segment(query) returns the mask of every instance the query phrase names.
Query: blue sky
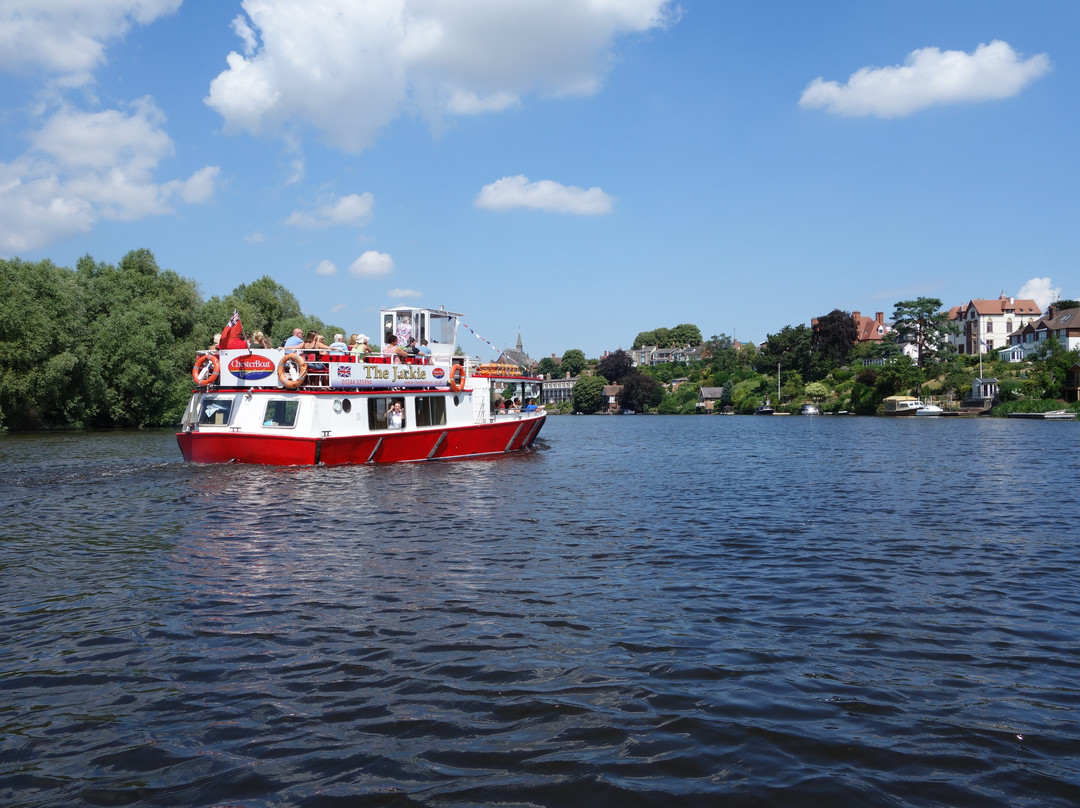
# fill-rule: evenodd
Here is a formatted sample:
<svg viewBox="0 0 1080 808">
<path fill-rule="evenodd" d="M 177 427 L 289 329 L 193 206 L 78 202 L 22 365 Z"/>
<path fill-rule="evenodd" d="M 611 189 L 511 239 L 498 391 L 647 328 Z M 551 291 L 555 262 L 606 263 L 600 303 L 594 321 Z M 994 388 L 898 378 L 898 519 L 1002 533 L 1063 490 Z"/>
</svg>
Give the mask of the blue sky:
<svg viewBox="0 0 1080 808">
<path fill-rule="evenodd" d="M 115 264 L 129 249 L 150 248 L 161 266 L 197 281 L 206 298 L 268 274 L 296 294 L 304 310 L 351 331 L 372 332 L 380 307 L 410 303 L 455 309 L 495 349 L 522 343 L 535 359 L 577 347 L 590 356 L 630 345 L 637 332 L 688 322 L 747 342 L 836 309 L 891 313 L 897 300 L 930 295 L 948 306 L 1004 293 L 1040 301 L 1080 297 L 1079 152 L 1080 2 L 753 2 L 634 0 L 236 0 L 96 0 L 91 5 L 8 0 L 0 8 L 0 256 L 72 266 L 83 255 Z M 488 360 L 495 351 L 465 334 L 463 348 Z"/>
</svg>

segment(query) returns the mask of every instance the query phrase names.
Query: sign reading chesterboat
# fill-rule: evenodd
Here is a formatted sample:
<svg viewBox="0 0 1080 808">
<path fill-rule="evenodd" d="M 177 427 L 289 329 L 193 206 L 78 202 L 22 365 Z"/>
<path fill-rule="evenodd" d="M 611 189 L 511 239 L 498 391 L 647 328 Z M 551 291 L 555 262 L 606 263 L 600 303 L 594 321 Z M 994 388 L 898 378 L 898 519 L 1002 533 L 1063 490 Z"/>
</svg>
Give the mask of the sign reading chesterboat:
<svg viewBox="0 0 1080 808">
<path fill-rule="evenodd" d="M 329 367 L 330 387 L 341 388 L 372 387 L 412 388 L 443 387 L 448 386 L 448 370 L 446 365 L 377 364 L 371 363 L 344 363 L 330 362 Z"/>
</svg>

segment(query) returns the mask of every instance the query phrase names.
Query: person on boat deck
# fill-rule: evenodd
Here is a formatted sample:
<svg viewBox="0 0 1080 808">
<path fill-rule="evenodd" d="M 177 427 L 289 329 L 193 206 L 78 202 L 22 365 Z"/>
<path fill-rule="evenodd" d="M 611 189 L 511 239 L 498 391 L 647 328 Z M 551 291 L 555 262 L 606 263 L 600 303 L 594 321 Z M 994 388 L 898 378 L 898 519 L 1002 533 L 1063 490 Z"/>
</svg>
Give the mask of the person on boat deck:
<svg viewBox="0 0 1080 808">
<path fill-rule="evenodd" d="M 432 351 L 428 345 L 428 341 L 425 339 L 420 339 L 420 345 L 418 349 L 419 354 L 423 356 L 427 359 L 430 359 L 432 355 Z"/>
<path fill-rule="evenodd" d="M 344 341 L 344 335 L 339 333 L 334 335 L 334 341 L 329 347 L 334 350 L 346 352 L 349 348 L 348 346 Z"/>
<path fill-rule="evenodd" d="M 331 346 L 327 345 L 319 334 L 314 330 L 309 330 L 305 338 L 299 348 L 306 350 L 329 350 Z"/>
<path fill-rule="evenodd" d="M 214 335 L 214 339 L 212 345 L 208 349 L 208 350 L 216 352 L 221 339 L 221 334 L 220 332 Z"/>
<path fill-rule="evenodd" d="M 399 400 L 393 402 L 387 412 L 387 422 L 388 428 L 395 429 L 402 429 L 404 426 L 404 418 L 403 403 Z"/>
<path fill-rule="evenodd" d="M 264 334 L 263 332 L 257 330 L 252 334 L 247 347 L 254 349 L 268 349 L 273 347 L 270 341 Z"/>
<path fill-rule="evenodd" d="M 524 409 L 525 412 L 533 412 L 537 410 L 537 407 L 534 399 L 530 398 L 526 399 L 526 403 Z"/>
<path fill-rule="evenodd" d="M 351 350 L 354 353 L 360 355 L 364 355 L 372 352 L 373 350 L 369 343 L 369 338 L 363 334 L 353 335 L 352 340 L 353 344 Z"/>
<path fill-rule="evenodd" d="M 419 353 L 415 338 L 410 338 L 407 343 L 406 347 L 404 349 L 407 354 L 414 357 Z"/>
<path fill-rule="evenodd" d="M 410 316 L 406 314 L 401 314 L 396 331 L 397 339 L 403 344 L 407 344 L 413 335 L 412 333 L 411 320 Z"/>
<path fill-rule="evenodd" d="M 249 349 L 248 341 L 243 331 L 241 331 L 232 337 L 226 347 L 228 349 Z"/>
<path fill-rule="evenodd" d="M 397 336 L 387 332 L 382 350 L 382 355 L 390 357 L 391 364 L 396 364 L 401 362 L 403 358 L 408 356 L 405 350 L 399 346 Z"/>
<path fill-rule="evenodd" d="M 297 347 L 303 344 L 304 340 L 303 336 L 303 332 L 301 328 L 295 328 L 292 333 L 292 335 L 284 341 L 283 346 L 285 348 Z"/>
</svg>

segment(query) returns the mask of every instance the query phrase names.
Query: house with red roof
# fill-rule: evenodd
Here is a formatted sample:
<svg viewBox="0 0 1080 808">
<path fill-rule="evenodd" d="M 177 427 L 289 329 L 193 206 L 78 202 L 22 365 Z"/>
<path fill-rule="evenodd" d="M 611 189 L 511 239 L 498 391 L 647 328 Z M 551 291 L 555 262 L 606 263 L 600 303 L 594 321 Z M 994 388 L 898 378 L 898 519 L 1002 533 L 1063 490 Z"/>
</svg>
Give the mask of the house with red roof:
<svg viewBox="0 0 1080 808">
<path fill-rule="evenodd" d="M 1054 337 L 1067 350 L 1080 349 L 1080 309 L 1075 308 L 1057 311 L 1055 305 L 1048 306 L 1047 315 L 1029 323 L 1011 333 L 1007 345 L 999 350 L 999 357 L 1005 361 L 1016 362 L 1022 361 L 1047 339 Z"/>
<path fill-rule="evenodd" d="M 962 305 L 950 308 L 950 320 L 959 327 L 959 333 L 949 338 L 960 354 L 976 355 L 1002 349 L 1007 346 L 1012 333 L 1037 320 L 1043 315 L 1041 309 L 1034 300 L 1009 297 L 1002 293 L 998 299 L 973 299 Z"/>
</svg>

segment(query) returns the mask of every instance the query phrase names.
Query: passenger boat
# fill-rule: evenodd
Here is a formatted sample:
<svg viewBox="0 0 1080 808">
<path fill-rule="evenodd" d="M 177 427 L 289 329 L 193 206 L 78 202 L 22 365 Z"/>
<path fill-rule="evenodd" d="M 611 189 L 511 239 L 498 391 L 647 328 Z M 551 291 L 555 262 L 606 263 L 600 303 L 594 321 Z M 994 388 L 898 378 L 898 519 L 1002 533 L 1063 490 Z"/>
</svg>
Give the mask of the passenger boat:
<svg viewBox="0 0 1080 808">
<path fill-rule="evenodd" d="M 356 464 L 418 461 L 497 455 L 531 448 L 547 418 L 543 408 L 535 405 L 499 409 L 495 397 L 513 386 L 515 398 L 540 402 L 542 382 L 515 365 L 476 362 L 455 353 L 457 324 L 462 315 L 446 311 L 402 306 L 380 312 L 382 332 L 397 333 L 405 322 L 417 339 L 427 339 L 432 356 L 403 359 L 388 356 L 291 349 L 244 349 L 200 352 L 192 373 L 196 385 L 176 438 L 185 461 L 204 463 L 234 462 L 275 465 Z"/>
</svg>

